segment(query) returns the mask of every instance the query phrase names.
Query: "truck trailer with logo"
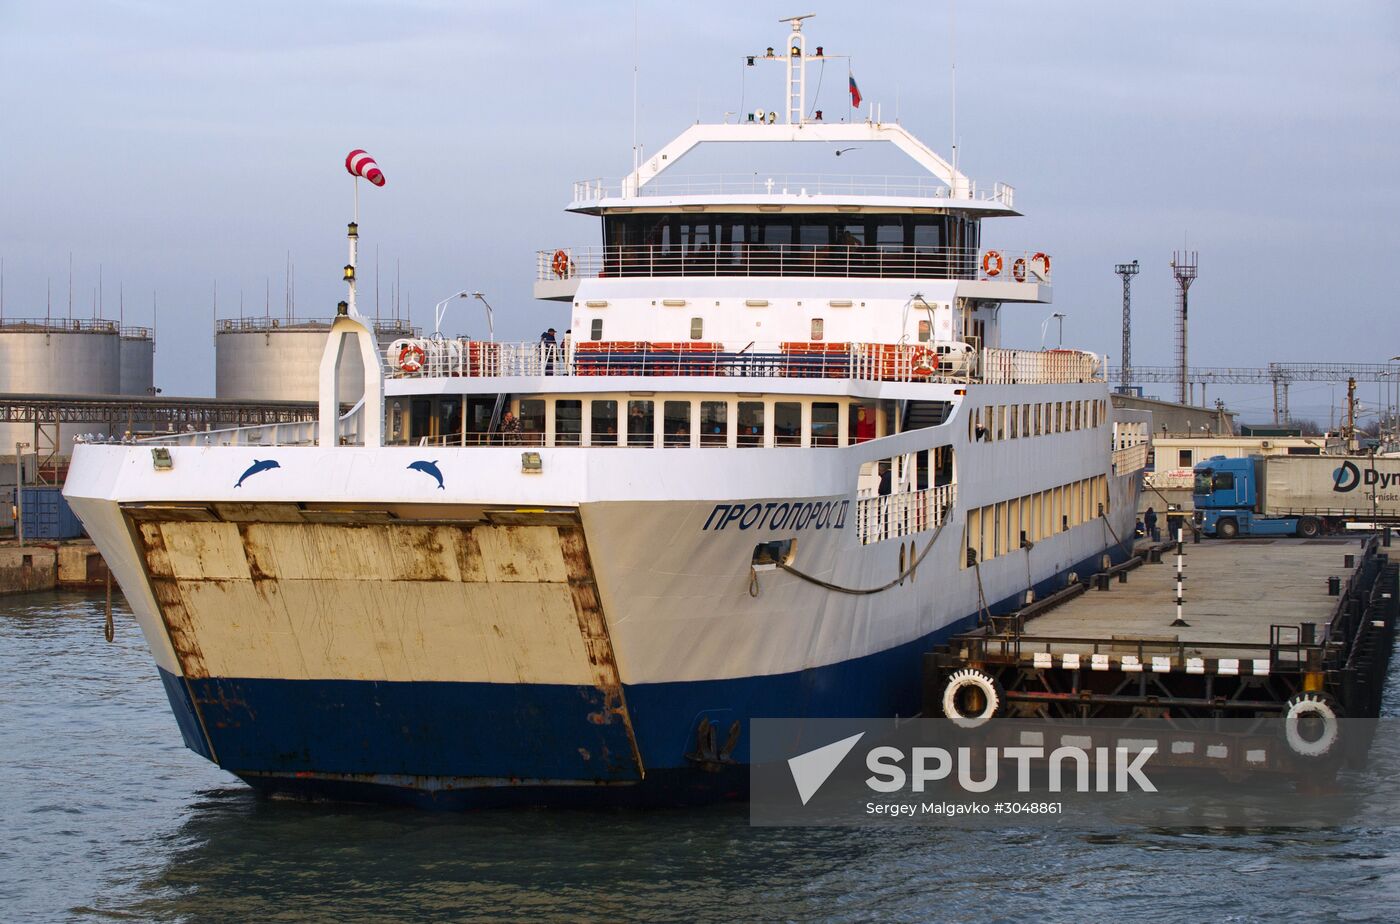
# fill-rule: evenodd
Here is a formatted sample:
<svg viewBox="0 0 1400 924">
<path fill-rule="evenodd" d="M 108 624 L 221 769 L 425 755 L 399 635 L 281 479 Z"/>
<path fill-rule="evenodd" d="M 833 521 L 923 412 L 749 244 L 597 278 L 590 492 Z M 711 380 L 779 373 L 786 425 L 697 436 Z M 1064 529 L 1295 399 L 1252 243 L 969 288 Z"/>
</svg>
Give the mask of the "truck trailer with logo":
<svg viewBox="0 0 1400 924">
<path fill-rule="evenodd" d="M 1205 536 L 1228 538 L 1255 536 L 1314 536 L 1343 529 L 1350 523 L 1400 524 L 1400 457 L 1324 456 L 1252 456 L 1245 458 L 1214 457 L 1194 466 L 1193 502 L 1197 519 Z"/>
</svg>

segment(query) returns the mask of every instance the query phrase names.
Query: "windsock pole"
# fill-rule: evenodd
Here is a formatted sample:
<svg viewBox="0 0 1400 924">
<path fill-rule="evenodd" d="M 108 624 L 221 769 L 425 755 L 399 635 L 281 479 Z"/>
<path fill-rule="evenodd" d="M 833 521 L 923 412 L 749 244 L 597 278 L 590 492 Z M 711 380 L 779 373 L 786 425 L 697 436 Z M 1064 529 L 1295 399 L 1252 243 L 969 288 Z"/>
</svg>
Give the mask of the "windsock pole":
<svg viewBox="0 0 1400 924">
<path fill-rule="evenodd" d="M 351 316 L 358 316 L 356 297 L 356 278 L 358 231 L 358 190 L 359 176 L 352 177 L 354 206 L 353 211 L 354 219 L 348 226 L 348 250 L 349 260 L 344 272 L 344 277 L 348 286 L 348 309 Z"/>
<path fill-rule="evenodd" d="M 361 149 L 356 149 L 347 155 L 345 166 L 352 177 L 353 187 L 353 220 L 348 226 L 348 253 L 349 259 L 344 269 L 344 277 L 348 287 L 347 313 L 355 317 L 361 317 L 357 309 L 356 290 L 356 276 L 358 241 L 358 182 L 361 177 L 368 179 L 373 185 L 382 187 L 385 182 L 383 174 L 374 159 Z"/>
</svg>

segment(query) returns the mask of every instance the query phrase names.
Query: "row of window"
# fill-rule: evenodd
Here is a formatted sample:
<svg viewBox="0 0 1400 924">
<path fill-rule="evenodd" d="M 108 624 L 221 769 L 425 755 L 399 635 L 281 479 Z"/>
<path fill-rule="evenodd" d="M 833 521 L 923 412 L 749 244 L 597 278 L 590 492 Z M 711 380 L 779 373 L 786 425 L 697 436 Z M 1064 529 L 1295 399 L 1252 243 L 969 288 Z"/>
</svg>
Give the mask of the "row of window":
<svg viewBox="0 0 1400 924">
<path fill-rule="evenodd" d="M 701 248 L 728 248 L 745 245 L 770 246 L 847 246 L 899 251 L 908 248 L 954 248 L 974 252 L 979 244 L 979 221 L 952 215 L 902 215 L 836 216 L 813 214 L 712 214 L 694 215 L 655 213 L 607 216 L 604 220 L 604 245 L 610 248 L 651 247 L 663 252 L 689 253 Z"/>
<path fill-rule="evenodd" d="M 737 448 L 823 446 L 835 447 L 842 443 L 840 402 L 737 400 L 567 399 L 522 399 L 518 402 L 520 430 L 526 442 L 544 443 L 548 405 L 553 404 L 553 446 L 592 446 Z M 859 405 L 848 405 L 848 432 L 858 441 L 874 437 L 873 426 L 868 426 Z M 867 415 L 873 421 L 873 408 Z"/>
<path fill-rule="evenodd" d="M 1108 420 L 1107 400 L 1094 400 L 1060 401 L 1013 405 L 988 405 L 974 408 L 968 416 L 968 439 L 975 441 L 995 441 L 1097 428 Z"/>
<path fill-rule="evenodd" d="M 1109 512 L 1108 477 L 1101 475 L 968 511 L 964 547 L 974 553 L 977 561 L 984 561 L 1013 552 L 1033 543 L 1089 522 Z M 966 557 L 962 567 L 970 566 Z"/>
</svg>

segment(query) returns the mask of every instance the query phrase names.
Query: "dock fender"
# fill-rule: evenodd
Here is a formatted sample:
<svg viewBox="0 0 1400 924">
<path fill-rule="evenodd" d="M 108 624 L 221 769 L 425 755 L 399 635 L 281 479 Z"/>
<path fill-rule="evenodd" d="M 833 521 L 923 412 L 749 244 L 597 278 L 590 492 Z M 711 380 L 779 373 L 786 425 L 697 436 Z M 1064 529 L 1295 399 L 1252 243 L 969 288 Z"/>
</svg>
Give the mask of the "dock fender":
<svg viewBox="0 0 1400 924">
<path fill-rule="evenodd" d="M 964 668 L 953 673 L 945 684 L 940 702 L 944 716 L 962 728 L 975 728 L 1001 713 L 1005 703 L 1004 691 L 996 679 L 980 669 Z"/>
<path fill-rule="evenodd" d="M 1302 692 L 1291 697 L 1285 705 L 1283 716 L 1283 732 L 1286 745 L 1293 754 L 1300 758 L 1312 760 L 1323 758 L 1334 752 L 1341 738 L 1340 709 L 1335 699 L 1326 693 L 1316 692 Z"/>
</svg>

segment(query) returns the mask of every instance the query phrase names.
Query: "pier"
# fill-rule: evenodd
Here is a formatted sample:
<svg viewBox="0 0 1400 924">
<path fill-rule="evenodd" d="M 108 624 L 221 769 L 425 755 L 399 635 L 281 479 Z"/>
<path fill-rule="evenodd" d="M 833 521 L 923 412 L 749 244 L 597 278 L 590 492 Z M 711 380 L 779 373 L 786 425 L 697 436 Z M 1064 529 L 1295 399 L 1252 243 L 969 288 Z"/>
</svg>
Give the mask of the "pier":
<svg viewBox="0 0 1400 924">
<path fill-rule="evenodd" d="M 1186 542 L 1145 545 L 1128 561 L 1069 583 L 1065 588 L 1008 614 L 988 617 L 978 629 L 957 635 L 924 657 L 924 714 L 974 722 L 995 716 L 1029 719 L 1125 720 L 1147 718 L 1207 723 L 1224 719 L 1279 720 L 1292 730 L 1304 719 L 1320 723 L 1313 739 L 1279 736 L 1278 748 L 1291 747 L 1294 758 L 1319 756 L 1329 751 L 1338 719 L 1377 717 L 1400 604 L 1396 563 L 1388 533 L 1360 538 L 1286 539 Z"/>
</svg>

